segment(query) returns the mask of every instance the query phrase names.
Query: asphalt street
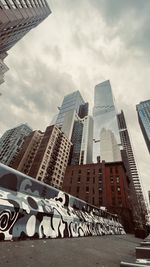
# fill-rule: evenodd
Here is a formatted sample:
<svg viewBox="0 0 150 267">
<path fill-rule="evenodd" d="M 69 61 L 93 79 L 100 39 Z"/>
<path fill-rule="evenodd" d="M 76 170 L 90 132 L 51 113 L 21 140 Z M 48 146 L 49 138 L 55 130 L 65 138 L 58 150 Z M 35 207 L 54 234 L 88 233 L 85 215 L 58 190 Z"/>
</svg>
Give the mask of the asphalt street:
<svg viewBox="0 0 150 267">
<path fill-rule="evenodd" d="M 42 240 L 12 241 L 0 242 L 0 266 L 5 267 L 45 267 L 76 267 L 80 266 L 85 267 L 109 267 L 120 266 L 120 261 L 131 261 L 135 260 L 135 248 L 141 241 L 141 239 L 136 238 L 131 235 L 125 235 L 121 236 L 112 236 L 90 237 L 66 239 L 50 239 Z"/>
</svg>

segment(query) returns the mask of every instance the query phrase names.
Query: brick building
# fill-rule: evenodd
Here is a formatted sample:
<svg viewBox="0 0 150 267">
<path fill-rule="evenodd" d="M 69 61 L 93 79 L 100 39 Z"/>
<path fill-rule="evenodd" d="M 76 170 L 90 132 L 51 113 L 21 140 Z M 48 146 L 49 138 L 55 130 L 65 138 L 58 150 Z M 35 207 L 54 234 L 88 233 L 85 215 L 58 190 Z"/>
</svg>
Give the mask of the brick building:
<svg viewBox="0 0 150 267">
<path fill-rule="evenodd" d="M 21 150 L 12 167 L 28 175 L 41 181 L 51 185 L 57 188 L 62 188 L 63 181 L 65 172 L 68 162 L 71 145 L 71 143 L 61 130 L 54 126 L 48 126 L 45 132 L 43 133 L 39 131 L 35 131 L 31 133 L 29 137 L 27 137 Z"/>
<path fill-rule="evenodd" d="M 127 231 L 132 231 L 132 218 L 129 201 L 129 180 L 124 166 L 122 162 L 107 163 L 103 160 L 101 163 L 91 164 L 82 165 L 68 166 L 66 170 L 63 186 L 63 190 L 71 194 L 88 202 L 89 203 L 98 207 L 102 206 L 106 207 L 108 211 L 119 214 L 121 216 Z"/>
</svg>

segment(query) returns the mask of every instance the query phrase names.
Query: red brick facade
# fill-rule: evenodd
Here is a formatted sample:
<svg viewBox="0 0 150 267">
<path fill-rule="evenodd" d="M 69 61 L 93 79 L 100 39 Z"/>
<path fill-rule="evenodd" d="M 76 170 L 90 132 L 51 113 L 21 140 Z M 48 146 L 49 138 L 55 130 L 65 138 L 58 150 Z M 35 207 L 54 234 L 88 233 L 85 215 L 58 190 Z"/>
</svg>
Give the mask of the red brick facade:
<svg viewBox="0 0 150 267">
<path fill-rule="evenodd" d="M 67 167 L 64 180 L 63 186 L 63 190 L 71 194 L 88 202 L 89 203 L 98 207 L 102 206 L 106 207 L 108 211 L 118 214 L 122 216 L 124 221 L 127 220 L 126 225 L 130 219 L 129 191 L 128 186 L 129 188 L 129 182 L 127 174 L 126 176 L 126 171 L 122 162 L 106 163 L 104 161 L 101 163 L 81 165 L 74 165 L 76 166 L 71 165 Z"/>
</svg>

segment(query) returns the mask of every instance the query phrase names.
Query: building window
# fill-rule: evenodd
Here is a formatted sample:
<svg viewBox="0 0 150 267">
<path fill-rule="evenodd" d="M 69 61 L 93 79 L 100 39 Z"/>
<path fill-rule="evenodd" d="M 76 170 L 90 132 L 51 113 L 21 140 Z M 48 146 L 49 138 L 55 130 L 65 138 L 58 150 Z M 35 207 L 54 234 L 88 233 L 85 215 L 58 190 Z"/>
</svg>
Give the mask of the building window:
<svg viewBox="0 0 150 267">
<path fill-rule="evenodd" d="M 80 175 L 78 178 L 78 183 L 80 183 Z"/>
<path fill-rule="evenodd" d="M 71 174 L 73 175 L 74 174 L 73 169 Z"/>
<path fill-rule="evenodd" d="M 93 169 L 93 174 L 95 174 L 95 169 Z"/>
<path fill-rule="evenodd" d="M 90 179 L 91 178 L 87 176 L 86 180 L 87 180 L 88 183 Z"/>
<path fill-rule="evenodd" d="M 90 187 L 86 186 L 86 193 L 89 193 L 89 188 Z"/>
<path fill-rule="evenodd" d="M 81 174 L 81 170 L 79 170 L 78 173 Z"/>
<path fill-rule="evenodd" d="M 93 177 L 93 183 L 95 183 L 95 177 Z"/>
<path fill-rule="evenodd" d="M 103 169 L 99 168 L 99 174 L 102 174 L 102 170 Z"/>
<path fill-rule="evenodd" d="M 77 187 L 77 193 L 79 193 L 79 187 Z"/>
<path fill-rule="evenodd" d="M 118 183 L 120 183 L 120 177 L 116 177 L 117 184 Z"/>
<path fill-rule="evenodd" d="M 114 181 L 113 177 L 110 177 L 111 184 L 112 183 L 114 183 Z"/>
<path fill-rule="evenodd" d="M 103 205 L 102 204 L 103 200 L 102 202 L 102 197 L 100 197 L 99 200 L 99 205 Z"/>
<path fill-rule="evenodd" d="M 90 172 L 90 169 L 87 169 L 87 173 L 89 176 Z"/>
</svg>

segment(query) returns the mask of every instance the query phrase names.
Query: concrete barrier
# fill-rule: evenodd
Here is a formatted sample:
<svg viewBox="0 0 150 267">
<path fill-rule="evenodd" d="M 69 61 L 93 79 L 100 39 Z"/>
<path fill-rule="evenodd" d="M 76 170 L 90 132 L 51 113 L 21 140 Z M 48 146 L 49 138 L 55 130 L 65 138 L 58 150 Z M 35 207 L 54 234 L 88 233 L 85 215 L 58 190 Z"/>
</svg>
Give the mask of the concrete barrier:
<svg viewBox="0 0 150 267">
<path fill-rule="evenodd" d="M 143 267 L 146 266 L 145 264 L 140 264 L 140 263 L 130 263 L 130 262 L 122 262 L 120 263 L 120 267 Z M 147 266 L 148 266 L 148 265 Z"/>
<path fill-rule="evenodd" d="M 140 245 L 143 247 L 150 247 L 150 242 L 146 241 L 145 242 L 141 242 Z"/>
<path fill-rule="evenodd" d="M 124 229 L 117 216 L 109 213 L 90 205 L 87 203 L 64 192 L 42 183 L 13 169 L 0 164 L 0 240 L 11 240 L 31 238 L 54 238 L 75 237 L 120 234 L 125 234 Z"/>
<path fill-rule="evenodd" d="M 150 248 L 146 247 L 136 247 L 136 258 L 139 259 L 150 259 Z"/>
</svg>

